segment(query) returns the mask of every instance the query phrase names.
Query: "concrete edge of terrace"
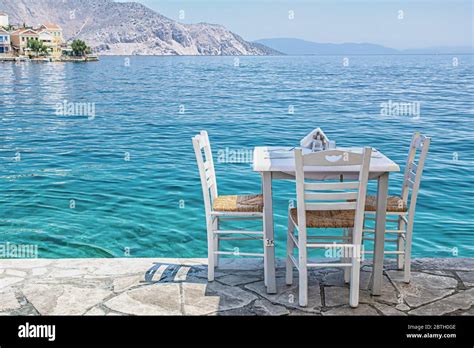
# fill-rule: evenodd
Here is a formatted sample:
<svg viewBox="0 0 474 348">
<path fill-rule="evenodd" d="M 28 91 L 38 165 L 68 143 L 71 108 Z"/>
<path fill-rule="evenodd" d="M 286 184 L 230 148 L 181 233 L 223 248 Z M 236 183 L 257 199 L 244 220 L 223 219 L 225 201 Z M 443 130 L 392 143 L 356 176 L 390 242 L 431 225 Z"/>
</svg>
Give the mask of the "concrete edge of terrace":
<svg viewBox="0 0 474 348">
<path fill-rule="evenodd" d="M 211 284 L 207 282 L 207 260 L 195 258 L 121 258 L 117 259 L 0 259 L 0 315 L 308 315 L 474 315 L 474 258 L 447 258 L 413 259 L 412 264 L 413 273 L 410 284 L 403 283 L 403 272 L 397 270 L 394 262 L 385 262 L 384 281 L 381 296 L 371 296 L 369 289 L 371 262 L 364 262 L 361 275 L 360 306 L 353 310 L 348 305 L 349 286 L 344 283 L 342 270 L 334 268 L 311 269 L 309 276 L 309 307 L 302 308 L 298 306 L 297 272 L 293 286 L 287 286 L 284 281 L 284 260 L 277 259 L 277 294 L 267 295 L 263 282 L 263 266 L 262 259 L 222 258 L 220 267 L 216 269 L 216 279 Z"/>
</svg>

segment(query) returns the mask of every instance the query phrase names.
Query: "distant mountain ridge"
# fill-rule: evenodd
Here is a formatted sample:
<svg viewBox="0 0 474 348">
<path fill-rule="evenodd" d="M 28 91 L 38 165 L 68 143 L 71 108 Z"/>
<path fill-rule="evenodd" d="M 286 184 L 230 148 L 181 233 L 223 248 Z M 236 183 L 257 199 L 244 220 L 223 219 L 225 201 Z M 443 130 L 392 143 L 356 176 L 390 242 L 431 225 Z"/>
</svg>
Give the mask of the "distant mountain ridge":
<svg viewBox="0 0 474 348">
<path fill-rule="evenodd" d="M 271 55 L 281 54 L 261 44 L 248 42 L 236 34 L 219 25 L 202 23 L 194 24 L 181 24 L 166 17 L 139 3 L 129 2 L 117 2 L 110 0 L 0 0 L 0 11 L 5 12 L 9 15 L 11 23 L 37 26 L 42 23 L 58 23 L 63 29 L 65 39 L 79 38 L 85 40 L 94 51 L 101 54 L 116 55 Z"/>
<path fill-rule="evenodd" d="M 340 44 L 328 43 L 319 43 L 293 38 L 272 38 L 254 41 L 274 49 L 287 55 L 331 55 L 354 54 L 458 54 L 465 53 L 470 54 L 474 53 L 474 47 L 439 47 L 403 50 L 399 50 L 376 44 L 366 43 L 344 43 Z"/>
</svg>

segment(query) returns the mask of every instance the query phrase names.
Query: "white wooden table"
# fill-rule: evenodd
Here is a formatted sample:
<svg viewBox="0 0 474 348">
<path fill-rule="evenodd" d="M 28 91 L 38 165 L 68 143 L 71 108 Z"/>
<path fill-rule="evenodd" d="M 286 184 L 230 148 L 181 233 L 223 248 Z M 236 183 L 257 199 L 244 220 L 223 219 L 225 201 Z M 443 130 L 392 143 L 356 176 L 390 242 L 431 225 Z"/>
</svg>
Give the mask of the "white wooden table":
<svg viewBox="0 0 474 348">
<path fill-rule="evenodd" d="M 264 199 L 264 218 L 265 246 L 264 251 L 266 261 L 264 265 L 267 293 L 276 293 L 273 210 L 272 201 L 272 180 L 284 179 L 289 180 L 294 180 L 294 154 L 291 147 L 255 147 L 254 154 L 253 170 L 262 174 L 262 187 Z M 380 152 L 374 149 L 370 165 L 369 180 L 377 179 L 378 183 L 377 194 L 377 204 L 375 234 L 374 262 L 371 287 L 373 295 L 380 295 L 383 278 L 384 244 L 384 240 L 386 217 L 386 204 L 388 193 L 389 172 L 400 172 L 398 165 Z M 358 175 L 356 168 L 349 166 L 339 167 L 335 166 L 330 168 L 326 167 L 306 167 L 305 172 L 306 177 L 320 180 L 355 179 Z M 337 148 L 341 150 L 362 152 L 362 148 L 349 147 L 345 148 Z"/>
</svg>

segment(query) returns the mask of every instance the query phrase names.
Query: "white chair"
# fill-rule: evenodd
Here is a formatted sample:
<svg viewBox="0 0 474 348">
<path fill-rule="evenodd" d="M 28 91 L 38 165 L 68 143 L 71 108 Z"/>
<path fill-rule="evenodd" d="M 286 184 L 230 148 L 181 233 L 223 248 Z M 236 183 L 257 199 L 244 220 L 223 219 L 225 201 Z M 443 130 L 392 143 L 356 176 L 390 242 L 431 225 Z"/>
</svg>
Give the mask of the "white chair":
<svg viewBox="0 0 474 348">
<path fill-rule="evenodd" d="M 228 195 L 222 196 L 218 194 L 216 178 L 213 159 L 208 135 L 206 131 L 201 131 L 201 133 L 193 137 L 192 140 L 199 170 L 203 193 L 206 219 L 208 248 L 208 281 L 214 281 L 214 269 L 218 263 L 218 255 L 250 256 L 255 257 L 263 257 L 264 253 L 253 253 L 230 251 L 223 251 L 219 250 L 219 245 L 221 240 L 260 240 L 264 241 L 263 224 L 263 197 L 261 194 L 249 195 Z M 255 231 L 239 230 L 220 230 L 219 223 L 224 220 L 262 220 L 262 230 Z"/>
<path fill-rule="evenodd" d="M 337 150 L 330 150 L 303 155 L 301 149 L 295 150 L 295 164 L 297 199 L 297 208 L 290 208 L 288 219 L 287 257 L 286 268 L 286 284 L 291 285 L 293 281 L 293 265 L 297 268 L 299 275 L 299 306 L 307 306 L 308 279 L 307 272 L 307 267 L 343 267 L 346 281 L 350 272 L 350 307 L 357 307 L 359 299 L 359 286 L 362 234 L 365 201 L 372 148 L 364 148 L 363 153 L 354 153 Z M 311 166 L 354 166 L 358 176 L 355 181 L 339 182 L 325 182 L 305 181 L 305 173 L 304 168 Z M 342 249 L 344 253 L 340 263 L 308 263 L 308 248 Z M 306 228 L 346 228 L 351 230 L 351 236 L 344 236 L 338 237 L 345 243 L 313 242 L 307 240 L 322 239 L 336 239 L 332 236 L 309 236 Z M 295 247 L 298 251 L 298 259 L 294 255 Z M 295 235 L 295 227 L 297 231 Z"/>
<path fill-rule="evenodd" d="M 383 254 L 390 255 L 397 255 L 397 261 L 398 269 L 404 270 L 404 281 L 408 283 L 410 280 L 410 273 L 411 251 L 414 219 L 417 200 L 424 165 L 428 152 L 431 139 L 417 132 L 413 135 L 406 164 L 403 184 L 400 196 L 389 196 L 387 200 L 387 223 L 395 223 L 397 227 L 394 229 L 385 229 L 386 237 L 392 236 L 392 238 L 385 238 L 385 243 L 396 243 L 396 251 L 390 250 L 385 250 Z M 375 220 L 376 200 L 376 196 L 367 196 L 366 203 L 366 221 Z M 363 240 L 374 240 L 374 229 L 370 228 L 364 227 L 363 234 Z M 421 151 L 417 159 L 417 151 Z M 365 253 L 373 253 L 373 251 L 365 251 Z"/>
</svg>

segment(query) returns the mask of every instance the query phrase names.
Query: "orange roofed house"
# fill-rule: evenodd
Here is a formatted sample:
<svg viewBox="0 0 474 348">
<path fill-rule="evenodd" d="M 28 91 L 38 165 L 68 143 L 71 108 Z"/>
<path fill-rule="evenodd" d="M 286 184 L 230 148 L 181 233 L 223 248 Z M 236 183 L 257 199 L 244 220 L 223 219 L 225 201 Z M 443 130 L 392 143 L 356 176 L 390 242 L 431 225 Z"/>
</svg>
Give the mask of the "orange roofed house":
<svg viewBox="0 0 474 348">
<path fill-rule="evenodd" d="M 11 33 L 11 43 L 12 47 L 16 54 L 21 56 L 29 54 L 30 50 L 27 45 L 29 40 L 39 40 L 39 35 L 35 30 L 26 28 L 22 28 L 16 30 Z"/>
<path fill-rule="evenodd" d="M 16 54 L 21 56 L 28 55 L 30 52 L 28 45 L 28 40 L 40 40 L 48 49 L 48 55 L 54 58 L 60 58 L 62 54 L 63 35 L 61 27 L 55 24 L 44 24 L 37 29 L 25 28 L 21 28 L 11 33 L 11 44 Z"/>
<path fill-rule="evenodd" d="M 51 23 L 41 25 L 39 29 L 37 30 L 39 34 L 41 40 L 49 49 L 50 55 L 54 58 L 59 58 L 62 54 L 62 46 L 64 42 L 63 37 L 63 30 L 59 25 Z"/>
</svg>

